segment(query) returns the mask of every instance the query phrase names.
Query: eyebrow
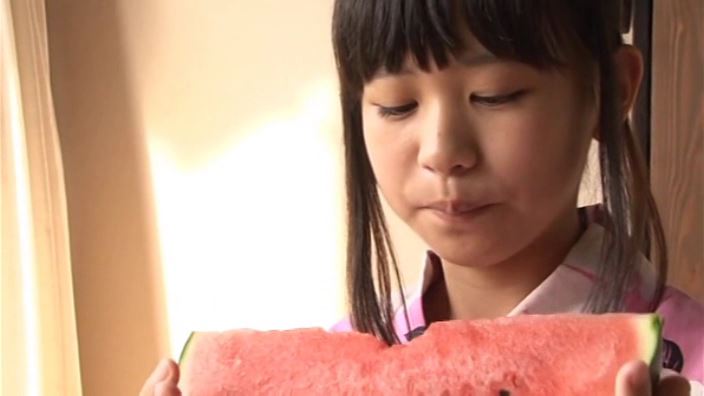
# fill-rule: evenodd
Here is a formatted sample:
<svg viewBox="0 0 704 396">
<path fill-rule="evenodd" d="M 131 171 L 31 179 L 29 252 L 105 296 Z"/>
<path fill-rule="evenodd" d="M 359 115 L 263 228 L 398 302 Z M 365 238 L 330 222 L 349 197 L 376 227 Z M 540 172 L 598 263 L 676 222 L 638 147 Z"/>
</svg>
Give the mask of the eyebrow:
<svg viewBox="0 0 704 396">
<path fill-rule="evenodd" d="M 457 61 L 461 64 L 467 67 L 475 67 L 489 64 L 505 62 L 490 52 L 482 52 L 480 53 L 464 53 L 457 58 Z M 374 78 L 378 78 L 392 76 L 415 74 L 416 72 L 405 67 L 395 73 L 391 73 L 383 67 L 378 70 L 378 72 L 374 74 Z"/>
</svg>

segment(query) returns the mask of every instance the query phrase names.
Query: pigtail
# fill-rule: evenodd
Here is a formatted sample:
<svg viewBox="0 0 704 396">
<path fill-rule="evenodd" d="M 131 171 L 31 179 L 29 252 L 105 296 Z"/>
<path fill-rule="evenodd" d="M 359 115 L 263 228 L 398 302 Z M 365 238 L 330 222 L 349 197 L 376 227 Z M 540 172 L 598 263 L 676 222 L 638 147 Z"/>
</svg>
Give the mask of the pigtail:
<svg viewBox="0 0 704 396">
<path fill-rule="evenodd" d="M 600 115 L 599 124 L 600 134 L 599 157 L 606 230 L 602 247 L 602 261 L 597 274 L 601 282 L 597 283 L 588 300 L 586 311 L 596 313 L 622 311 L 625 307 L 625 296 L 631 291 L 626 289 L 639 271 L 641 254 L 646 255 L 652 250 L 655 275 L 655 294 L 649 309 L 654 310 L 661 299 L 665 285 L 668 264 L 667 251 L 661 220 L 650 187 L 647 168 L 641 147 L 628 121 L 622 122 L 625 115 L 621 112 L 612 54 L 623 44 L 621 34 L 624 18 L 619 12 L 628 12 L 628 7 L 621 11 L 618 2 L 603 6 L 601 17 L 597 19 L 598 33 L 594 43 L 599 64 L 600 98 Z"/>
<path fill-rule="evenodd" d="M 407 310 L 399 270 L 380 201 L 373 172 L 366 151 L 362 131 L 362 123 L 360 103 L 357 93 L 348 88 L 352 85 L 348 82 L 341 84 L 340 98 L 343 111 L 343 125 L 345 149 L 347 213 L 347 238 L 346 271 L 348 300 L 351 308 L 350 318 L 353 328 L 360 332 L 371 333 L 388 345 L 400 343 L 394 327 L 394 313 L 391 278 L 389 269 L 390 265 L 402 297 L 402 306 L 408 324 Z M 338 68 L 343 79 L 345 65 L 338 63 Z M 336 59 L 340 60 L 340 47 L 336 46 Z M 346 33 L 343 31 L 333 30 L 333 36 Z"/>
</svg>

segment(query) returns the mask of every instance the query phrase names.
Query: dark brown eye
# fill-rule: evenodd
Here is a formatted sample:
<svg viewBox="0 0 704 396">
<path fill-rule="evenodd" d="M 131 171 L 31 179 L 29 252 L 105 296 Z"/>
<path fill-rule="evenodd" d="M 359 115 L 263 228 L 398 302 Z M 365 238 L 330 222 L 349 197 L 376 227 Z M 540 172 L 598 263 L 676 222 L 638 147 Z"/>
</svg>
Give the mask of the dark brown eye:
<svg viewBox="0 0 704 396">
<path fill-rule="evenodd" d="M 410 103 L 402 106 L 390 107 L 378 106 L 378 111 L 380 116 L 385 118 L 392 117 L 402 117 L 408 114 L 414 110 L 417 106 L 416 102 Z"/>
<path fill-rule="evenodd" d="M 522 89 L 521 91 L 517 91 L 507 95 L 489 96 L 485 96 L 471 95 L 470 99 L 472 102 L 480 104 L 484 106 L 491 107 L 499 106 L 501 105 L 510 103 L 517 100 L 524 95 L 525 95 L 526 91 Z"/>
</svg>

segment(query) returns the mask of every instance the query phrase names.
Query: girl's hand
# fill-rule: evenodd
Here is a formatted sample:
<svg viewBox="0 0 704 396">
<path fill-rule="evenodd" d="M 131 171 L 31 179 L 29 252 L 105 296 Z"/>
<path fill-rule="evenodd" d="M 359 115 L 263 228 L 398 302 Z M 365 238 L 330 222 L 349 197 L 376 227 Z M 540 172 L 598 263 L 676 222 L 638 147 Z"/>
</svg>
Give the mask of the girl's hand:
<svg viewBox="0 0 704 396">
<path fill-rule="evenodd" d="M 179 367 L 173 360 L 167 359 L 162 359 L 144 384 L 138 396 L 181 396 L 181 392 L 177 386 L 179 378 Z"/>
<path fill-rule="evenodd" d="M 616 381 L 616 396 L 690 396 L 690 385 L 688 380 L 671 370 L 663 369 L 658 383 L 654 392 L 651 388 L 651 380 L 648 367 L 643 361 L 633 361 L 624 365 L 619 371 Z"/>
</svg>

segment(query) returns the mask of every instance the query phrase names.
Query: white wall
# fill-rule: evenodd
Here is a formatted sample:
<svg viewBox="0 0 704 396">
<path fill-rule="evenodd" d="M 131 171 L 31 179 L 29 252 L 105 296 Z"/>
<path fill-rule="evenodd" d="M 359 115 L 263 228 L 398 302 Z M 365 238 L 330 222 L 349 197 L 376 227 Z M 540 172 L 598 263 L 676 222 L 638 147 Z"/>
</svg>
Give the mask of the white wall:
<svg viewBox="0 0 704 396">
<path fill-rule="evenodd" d="M 282 2 L 278 1 L 236 2 L 227 0 L 196 3 L 153 0 L 140 2 L 123 2 L 123 12 L 129 60 L 151 160 L 167 299 L 171 349 L 177 355 L 190 330 L 213 330 L 239 327 L 276 328 L 328 325 L 343 314 L 342 285 L 342 217 L 344 210 L 339 124 L 333 59 L 330 40 L 331 1 Z"/>
</svg>

